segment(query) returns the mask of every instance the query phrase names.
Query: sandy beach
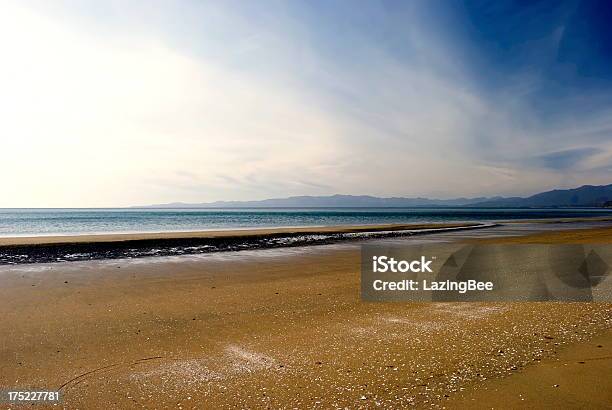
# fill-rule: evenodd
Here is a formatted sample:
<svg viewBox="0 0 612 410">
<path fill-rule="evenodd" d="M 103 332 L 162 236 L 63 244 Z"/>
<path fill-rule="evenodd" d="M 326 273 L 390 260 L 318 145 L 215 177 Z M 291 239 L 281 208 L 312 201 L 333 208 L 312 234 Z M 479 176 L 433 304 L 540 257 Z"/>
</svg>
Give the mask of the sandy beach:
<svg viewBox="0 0 612 410">
<path fill-rule="evenodd" d="M 359 246 L 315 246 L 309 247 L 218 253 L 195 256 L 4 266 L 0 268 L 0 314 L 4 329 L 0 336 L 0 387 L 5 388 L 61 390 L 64 408 L 396 408 L 400 407 L 481 408 L 533 407 L 541 397 L 558 407 L 607 408 L 612 400 L 612 343 L 612 304 L 591 303 L 363 303 L 359 297 Z M 609 242 L 612 238 L 612 228 L 550 232 L 505 240 L 530 243 L 586 241 Z"/>
<path fill-rule="evenodd" d="M 0 410 L 33 408 L 78 410 L 247 409 L 612 409 L 612 24 L 612 1 L 276 1 L 82 1 L 0 0 L 2 67 L 0 78 L 0 176 Z"/>
</svg>

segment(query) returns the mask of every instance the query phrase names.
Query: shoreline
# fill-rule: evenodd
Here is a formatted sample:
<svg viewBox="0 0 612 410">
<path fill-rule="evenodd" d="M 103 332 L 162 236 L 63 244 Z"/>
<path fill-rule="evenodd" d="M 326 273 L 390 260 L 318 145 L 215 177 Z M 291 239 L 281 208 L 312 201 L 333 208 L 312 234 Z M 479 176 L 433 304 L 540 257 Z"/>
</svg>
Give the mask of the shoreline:
<svg viewBox="0 0 612 410">
<path fill-rule="evenodd" d="M 383 225 L 326 227 L 315 230 L 309 228 L 249 230 L 239 232 L 233 231 L 124 235 L 80 236 L 42 238 L 36 237 L 7 239 L 4 243 L 0 242 L 0 265 L 4 265 L 113 259 L 187 255 L 246 250 L 296 247 L 300 246 L 323 245 L 347 241 L 381 238 L 388 238 L 489 228 L 496 225 L 488 224 L 421 224 L 419 225 Z"/>
<path fill-rule="evenodd" d="M 22 264 L 142 258 L 146 257 L 191 255 L 221 252 L 323 245 L 377 239 L 387 239 L 432 234 L 440 234 L 474 230 L 485 230 L 499 227 L 507 232 L 494 231 L 491 238 L 471 238 L 477 241 L 495 241 L 498 236 L 503 236 L 506 242 L 513 242 L 512 229 L 520 236 L 525 235 L 524 227 L 548 238 L 553 225 L 583 230 L 594 227 L 602 229 L 604 237 L 611 218 L 594 218 L 556 218 L 551 220 L 505 221 L 489 223 L 483 222 L 449 223 L 391 224 L 350 225 L 265 228 L 199 231 L 130 233 L 85 235 L 0 237 L 0 266 Z M 585 237 L 597 236 L 597 231 L 592 231 Z"/>
<path fill-rule="evenodd" d="M 14 236 L 0 237 L 0 246 L 62 244 L 85 243 L 118 242 L 149 240 L 180 239 L 204 239 L 266 236 L 280 234 L 309 234 L 342 233 L 374 232 L 385 231 L 403 231 L 415 229 L 423 229 L 475 227 L 484 224 L 476 222 L 468 222 L 464 223 L 426 223 L 404 224 L 374 224 L 352 225 L 314 226 L 288 227 L 254 228 L 245 228 L 210 230 L 182 231 L 152 232 L 83 234 L 65 235 L 48 235 Z"/>
<path fill-rule="evenodd" d="M 183 239 L 205 239 L 239 237 L 252 237 L 281 234 L 314 234 L 349 233 L 417 230 L 443 228 L 464 228 L 499 225 L 548 224 L 566 224 L 586 222 L 612 222 L 612 217 L 606 216 L 591 216 L 589 217 L 551 218 L 543 219 L 505 219 L 486 221 L 477 220 L 457 222 L 445 222 L 370 224 L 330 225 L 259 227 L 244 227 L 220 229 L 169 231 L 116 232 L 82 233 L 67 234 L 15 235 L 0 236 L 0 248 L 7 246 L 88 243 L 117 242 L 148 240 Z"/>
</svg>

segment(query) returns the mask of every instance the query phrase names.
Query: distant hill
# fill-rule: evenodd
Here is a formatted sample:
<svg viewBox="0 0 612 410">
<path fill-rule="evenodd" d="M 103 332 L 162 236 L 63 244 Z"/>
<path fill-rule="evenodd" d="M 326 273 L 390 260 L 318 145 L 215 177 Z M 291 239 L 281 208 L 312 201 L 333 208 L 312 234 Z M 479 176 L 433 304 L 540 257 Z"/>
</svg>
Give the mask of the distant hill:
<svg viewBox="0 0 612 410">
<path fill-rule="evenodd" d="M 392 197 L 384 198 L 364 195 L 360 196 L 348 195 L 314 196 L 299 196 L 252 201 L 219 201 L 207 203 L 173 203 L 142 206 L 138 208 L 248 208 L 319 207 L 323 208 L 328 207 L 419 207 L 436 206 L 459 207 L 603 207 L 607 202 L 612 201 L 612 184 L 601 186 L 586 185 L 575 189 L 553 190 L 526 197 L 490 197 L 445 199 L 413 198 Z"/>
<path fill-rule="evenodd" d="M 612 184 L 600 186 L 585 185 L 575 189 L 555 190 L 540 193 L 524 198 L 519 197 L 501 198 L 479 202 L 469 206 L 478 207 L 604 207 L 607 202 L 612 201 Z"/>
<path fill-rule="evenodd" d="M 480 202 L 503 198 L 488 198 L 484 197 L 474 198 L 439 199 L 417 198 L 403 198 L 399 197 L 383 198 L 371 196 L 337 195 L 329 196 L 299 196 L 284 198 L 279 198 L 254 201 L 221 201 L 206 203 L 189 204 L 187 203 L 171 203 L 146 206 L 146 207 L 163 208 L 262 208 L 285 207 L 408 207 L 431 206 L 464 206 Z"/>
</svg>

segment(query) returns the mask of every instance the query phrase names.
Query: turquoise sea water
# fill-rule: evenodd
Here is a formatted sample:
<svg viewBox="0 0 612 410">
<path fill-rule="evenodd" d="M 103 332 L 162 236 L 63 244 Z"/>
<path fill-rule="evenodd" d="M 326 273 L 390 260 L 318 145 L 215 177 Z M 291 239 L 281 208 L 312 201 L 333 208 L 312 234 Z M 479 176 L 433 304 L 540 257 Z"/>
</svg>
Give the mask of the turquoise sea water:
<svg viewBox="0 0 612 410">
<path fill-rule="evenodd" d="M 297 226 L 345 225 L 392 223 L 452 222 L 459 221 L 494 221 L 520 219 L 601 216 L 612 215 L 612 210 L 598 209 L 488 209 L 466 208 L 386 208 L 270 209 L 118 209 L 0 209 L 0 236 L 40 235 L 133 232 L 157 232 Z"/>
</svg>

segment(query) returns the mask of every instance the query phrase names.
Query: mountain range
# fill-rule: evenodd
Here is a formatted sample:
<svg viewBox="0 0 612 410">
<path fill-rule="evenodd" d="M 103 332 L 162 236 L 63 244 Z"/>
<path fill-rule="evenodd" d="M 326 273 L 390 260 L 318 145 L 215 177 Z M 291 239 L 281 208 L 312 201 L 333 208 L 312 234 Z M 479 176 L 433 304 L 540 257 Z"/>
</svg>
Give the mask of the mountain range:
<svg viewBox="0 0 612 410">
<path fill-rule="evenodd" d="M 438 207 L 561 207 L 612 207 L 612 184 L 599 186 L 587 185 L 572 189 L 560 189 L 543 192 L 527 197 L 488 197 L 441 199 L 392 197 L 386 198 L 363 195 L 342 195 L 338 194 L 327 196 L 298 196 L 251 201 L 220 201 L 205 203 L 184 203 L 180 202 L 143 206 L 138 208 L 240 208 L 317 207 L 425 207 L 429 206 Z"/>
</svg>

